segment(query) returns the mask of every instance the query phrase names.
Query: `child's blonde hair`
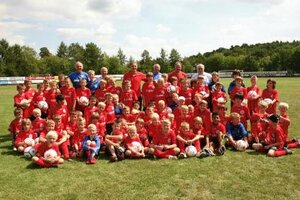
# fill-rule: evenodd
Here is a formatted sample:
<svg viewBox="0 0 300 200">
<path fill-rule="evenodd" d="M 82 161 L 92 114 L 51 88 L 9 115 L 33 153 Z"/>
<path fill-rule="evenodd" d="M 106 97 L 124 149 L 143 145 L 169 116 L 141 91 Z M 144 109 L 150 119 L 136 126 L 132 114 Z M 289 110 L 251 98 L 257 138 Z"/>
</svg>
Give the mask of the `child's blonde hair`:
<svg viewBox="0 0 300 200">
<path fill-rule="evenodd" d="M 39 108 L 35 108 L 34 110 L 33 108 L 33 114 L 34 112 L 37 116 L 38 114 L 38 117 L 41 117 L 41 110 Z"/>
<path fill-rule="evenodd" d="M 278 107 L 281 108 L 283 108 L 287 110 L 289 109 L 289 107 L 288 103 L 284 102 L 280 102 Z"/>
<path fill-rule="evenodd" d="M 180 127 L 185 127 L 189 128 L 189 124 L 186 122 L 182 122 L 180 125 Z"/>
<path fill-rule="evenodd" d="M 89 124 L 88 127 L 88 129 L 91 129 L 96 130 L 97 129 L 95 124 Z"/>
<path fill-rule="evenodd" d="M 162 124 L 166 124 L 171 125 L 171 123 L 169 119 L 164 119 L 163 121 L 162 119 Z"/>
<path fill-rule="evenodd" d="M 203 124 L 202 118 L 199 116 L 198 116 L 194 118 L 194 122 L 197 122 Z"/>
<path fill-rule="evenodd" d="M 86 121 L 83 117 L 79 117 L 77 121 L 78 124 L 86 124 Z"/>
<path fill-rule="evenodd" d="M 240 118 L 240 115 L 238 113 L 234 112 L 230 114 L 230 117 L 231 119 Z"/>
<path fill-rule="evenodd" d="M 53 131 L 49 131 L 46 135 L 46 138 L 49 139 L 51 137 L 55 138 L 55 141 L 58 137 L 58 136 L 57 132 L 52 130 Z"/>
<path fill-rule="evenodd" d="M 260 101 L 259 101 L 258 105 L 259 107 L 268 108 L 268 103 L 266 101 L 262 100 Z"/>
</svg>

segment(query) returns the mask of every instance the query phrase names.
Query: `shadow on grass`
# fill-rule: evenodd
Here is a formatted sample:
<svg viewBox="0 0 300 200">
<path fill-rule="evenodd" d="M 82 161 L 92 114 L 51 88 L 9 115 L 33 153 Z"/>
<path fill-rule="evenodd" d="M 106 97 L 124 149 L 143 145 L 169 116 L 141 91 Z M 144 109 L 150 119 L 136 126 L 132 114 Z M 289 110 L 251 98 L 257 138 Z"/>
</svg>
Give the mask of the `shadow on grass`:
<svg viewBox="0 0 300 200">
<path fill-rule="evenodd" d="M 22 154 L 18 152 L 12 150 L 8 150 L 8 151 L 1 152 L 1 155 L 9 155 L 18 156 L 22 156 Z"/>
<path fill-rule="evenodd" d="M 32 162 L 30 164 L 26 166 L 26 169 L 43 169 L 43 168 Z"/>
<path fill-rule="evenodd" d="M 247 154 L 251 155 L 255 155 L 255 156 L 259 155 L 263 155 L 263 153 L 253 150 L 254 151 L 248 151 Z"/>
<path fill-rule="evenodd" d="M 10 135 L 0 135 L 0 143 L 5 142 L 13 140 L 12 139 Z"/>
</svg>

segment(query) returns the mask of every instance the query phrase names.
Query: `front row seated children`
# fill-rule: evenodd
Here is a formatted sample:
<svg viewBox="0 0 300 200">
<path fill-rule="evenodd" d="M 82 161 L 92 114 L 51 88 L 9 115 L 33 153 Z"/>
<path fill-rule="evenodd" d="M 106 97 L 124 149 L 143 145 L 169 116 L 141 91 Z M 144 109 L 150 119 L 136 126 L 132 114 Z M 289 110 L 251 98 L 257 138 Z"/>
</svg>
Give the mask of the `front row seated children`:
<svg viewBox="0 0 300 200">
<path fill-rule="evenodd" d="M 239 149 L 237 141 L 242 140 L 246 143 L 245 148 L 249 147 L 248 146 L 247 138 L 248 134 L 243 125 L 240 121 L 240 115 L 237 113 L 234 112 L 230 114 L 230 119 L 232 120 L 228 123 L 227 128 L 228 144 L 237 150 Z"/>
<path fill-rule="evenodd" d="M 57 131 L 49 131 L 46 135 L 46 142 L 41 143 L 37 144 L 34 148 L 36 149 L 36 156 L 32 157 L 32 161 L 38 165 L 42 167 L 48 168 L 49 167 L 56 166 L 59 164 L 61 164 L 65 161 L 60 157 L 60 153 L 58 145 L 56 142 L 58 136 L 56 132 Z"/>
<path fill-rule="evenodd" d="M 69 144 L 70 146 L 69 138 L 69 134 L 68 136 L 66 129 L 65 131 L 65 126 L 62 122 L 62 119 L 61 115 L 57 114 L 54 114 L 53 117 L 53 119 L 55 123 L 55 130 L 57 133 L 58 134 L 57 143 L 59 146 L 61 152 L 65 160 L 67 160 L 72 161 L 70 160 L 69 151 Z"/>
<path fill-rule="evenodd" d="M 252 145 L 253 149 L 254 149 L 260 152 L 267 152 L 267 155 L 271 157 L 276 157 L 283 156 L 288 154 L 292 154 L 292 151 L 286 148 L 284 148 L 284 133 L 282 129 L 279 124 L 279 120 L 281 118 L 276 114 L 272 114 L 269 118 L 269 125 L 266 131 L 266 136 L 265 140 L 261 143 L 255 143 Z"/>
<path fill-rule="evenodd" d="M 30 119 L 26 118 L 22 120 L 21 125 L 21 130 L 17 136 L 16 135 L 15 146 L 19 152 L 24 152 L 24 149 L 29 146 L 33 146 L 35 143 L 34 139 L 36 138 L 36 135 L 32 129 L 32 127 Z"/>
<path fill-rule="evenodd" d="M 222 142 L 224 137 L 226 133 L 226 129 L 224 125 L 220 122 L 220 117 L 218 113 L 216 112 L 215 111 L 212 115 L 212 123 L 210 128 L 205 137 L 206 141 L 206 145 L 205 148 L 207 148 L 212 152 L 219 153 L 217 154 L 223 155 L 225 151 L 225 146 L 222 145 Z"/>
<path fill-rule="evenodd" d="M 113 128 L 112 135 L 106 135 L 105 140 L 106 149 L 108 154 L 111 155 L 110 160 L 110 161 L 115 162 L 113 161 L 123 160 L 124 158 L 124 149 L 121 145 L 121 144 L 123 140 L 123 133 L 121 130 L 121 123 L 117 121 L 116 121 L 113 126 Z"/>
<path fill-rule="evenodd" d="M 166 119 L 162 121 L 162 128 L 160 131 L 153 135 L 153 139 L 151 145 L 150 143 L 149 153 L 153 155 L 154 155 L 154 157 L 162 158 L 177 159 L 177 155 L 180 153 L 180 150 L 177 146 L 176 141 L 176 136 L 173 130 L 170 129 L 171 124 L 169 120 L 167 119 Z"/>
<path fill-rule="evenodd" d="M 86 163 L 89 164 L 94 164 L 96 163 L 96 159 L 95 156 L 98 155 L 100 148 L 101 143 L 100 140 L 99 136 L 97 134 L 97 129 L 95 125 L 93 124 L 89 124 L 88 127 L 87 135 L 83 137 L 82 145 L 83 155 L 87 157 L 87 159 Z"/>
<path fill-rule="evenodd" d="M 197 152 L 196 156 L 199 155 L 200 151 L 200 140 L 201 136 L 204 137 L 198 133 L 196 134 L 191 130 L 189 124 L 186 122 L 182 122 L 180 125 L 180 130 L 178 131 L 177 138 L 178 144 L 180 151 L 179 158 L 187 158 L 186 147 L 192 145 L 196 148 Z"/>
<path fill-rule="evenodd" d="M 143 158 L 145 157 L 144 148 L 140 139 L 138 135 L 137 134 L 137 130 L 135 126 L 130 126 L 128 129 L 128 135 L 129 136 L 125 137 L 124 141 L 125 149 L 126 147 L 125 156 L 126 156 L 130 158 Z"/>
</svg>

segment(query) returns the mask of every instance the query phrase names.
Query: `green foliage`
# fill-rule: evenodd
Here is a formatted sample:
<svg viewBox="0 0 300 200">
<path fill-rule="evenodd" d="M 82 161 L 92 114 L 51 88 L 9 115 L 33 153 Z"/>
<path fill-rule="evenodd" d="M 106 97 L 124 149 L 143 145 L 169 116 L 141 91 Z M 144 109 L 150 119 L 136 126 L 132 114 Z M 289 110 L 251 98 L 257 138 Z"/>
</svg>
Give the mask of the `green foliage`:
<svg viewBox="0 0 300 200">
<path fill-rule="evenodd" d="M 197 64 L 202 63 L 206 65 L 206 71 L 210 72 L 214 71 L 238 69 L 246 71 L 258 71 L 263 70 L 267 71 L 280 70 L 286 70 L 292 72 L 300 72 L 300 41 L 286 42 L 282 42 L 276 41 L 271 43 L 257 44 L 251 45 L 245 44 L 232 46 L 228 49 L 222 47 L 216 50 L 202 54 L 200 53 L 182 58 L 179 52 L 174 47 L 168 54 L 165 49 L 161 49 L 159 57 L 153 58 L 150 54 L 148 50 L 144 50 L 141 54 L 140 60 L 136 60 L 131 56 L 127 59 L 125 54 L 121 48 L 118 49 L 117 55 L 113 56 L 108 55 L 104 52 L 94 43 L 90 42 L 83 46 L 78 43 L 71 43 L 68 47 L 63 41 L 59 44 L 56 55 L 51 55 L 47 47 L 40 48 L 39 57 L 35 51 L 30 47 L 22 46 L 16 44 L 11 46 L 4 38 L 0 42 L 0 76 L 25 76 L 33 74 L 51 74 L 68 73 L 74 69 L 74 65 L 76 61 L 80 61 L 86 66 L 85 70 L 92 69 L 99 73 L 102 66 L 108 67 L 110 74 L 122 73 L 127 70 L 128 64 L 134 61 L 138 61 L 140 64 L 139 70 L 145 72 L 152 71 L 152 66 L 156 63 L 160 64 L 162 73 L 168 73 L 174 69 L 175 62 L 182 61 L 184 71 L 189 72 L 194 72 Z"/>
</svg>

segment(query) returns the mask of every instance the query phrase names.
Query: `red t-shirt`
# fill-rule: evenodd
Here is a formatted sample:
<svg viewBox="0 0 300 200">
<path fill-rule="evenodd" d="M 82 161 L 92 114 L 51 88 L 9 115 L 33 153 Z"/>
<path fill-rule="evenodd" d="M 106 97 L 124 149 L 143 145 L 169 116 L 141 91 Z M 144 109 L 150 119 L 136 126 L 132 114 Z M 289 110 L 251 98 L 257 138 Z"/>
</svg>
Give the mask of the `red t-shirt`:
<svg viewBox="0 0 300 200">
<path fill-rule="evenodd" d="M 144 99 L 145 107 L 149 107 L 148 106 L 151 101 L 154 101 L 154 93 L 155 87 L 154 82 L 145 82 L 142 87 L 142 95 Z"/>
<path fill-rule="evenodd" d="M 111 87 L 108 89 L 108 93 L 109 92 L 113 94 L 117 94 L 119 97 L 122 91 L 122 88 L 119 86 L 115 86 L 117 87 Z"/>
<path fill-rule="evenodd" d="M 106 104 L 106 108 L 105 110 L 107 114 L 107 116 L 106 123 L 110 124 L 114 123 L 114 122 L 116 119 L 114 107 L 114 105 L 115 104 L 111 103 L 107 105 Z"/>
<path fill-rule="evenodd" d="M 132 138 L 131 139 L 128 135 L 124 140 L 124 143 L 126 148 L 131 147 L 133 147 L 132 143 L 135 142 L 141 143 L 139 144 L 142 145 L 142 143 L 139 137 L 140 136 L 136 136 Z"/>
<path fill-rule="evenodd" d="M 61 93 L 60 92 L 58 89 L 57 91 L 49 90 L 49 92 L 45 95 L 46 99 L 46 100 L 48 104 L 49 109 L 53 109 L 56 105 L 56 96 Z"/>
<path fill-rule="evenodd" d="M 172 83 L 171 82 L 171 78 L 173 77 L 177 77 L 178 81 L 180 82 L 181 79 L 186 79 L 187 78 L 187 74 L 181 71 L 177 72 L 178 71 L 172 71 L 172 72 L 168 74 L 168 82 Z"/>
<path fill-rule="evenodd" d="M 233 107 L 231 109 L 231 113 L 235 112 L 239 114 L 240 115 L 240 119 L 244 126 L 247 131 L 247 120 L 251 119 L 250 118 L 250 113 L 248 107 L 244 105 L 239 106 L 235 105 L 233 105 Z"/>
<path fill-rule="evenodd" d="M 154 99 L 157 106 L 159 104 L 157 103 L 161 100 L 162 100 L 166 103 L 167 96 L 167 92 L 165 87 L 161 87 L 161 88 L 156 87 L 154 91 Z"/>
<path fill-rule="evenodd" d="M 131 109 L 133 107 L 133 103 L 138 100 L 138 99 L 137 95 L 135 91 L 130 89 L 129 91 L 122 91 L 120 95 L 120 100 L 123 104 L 127 106 Z"/>
<path fill-rule="evenodd" d="M 158 133 L 154 135 L 153 136 L 152 144 L 153 143 L 155 145 L 169 145 L 176 144 L 176 136 L 173 130 L 170 130 L 166 133 L 162 133 L 162 131 L 161 131 Z"/>
<path fill-rule="evenodd" d="M 127 80 L 131 81 L 131 89 L 136 92 L 137 97 L 141 96 L 140 86 L 141 82 L 142 81 L 146 79 L 146 75 L 144 73 L 140 72 L 138 72 L 134 73 L 130 71 L 126 73 L 125 73 L 123 77 L 123 81 L 122 86 L 125 80 Z"/>
<path fill-rule="evenodd" d="M 288 140 L 288 130 L 290 123 L 289 117 L 287 114 L 283 115 L 280 116 L 284 118 L 280 118 L 279 123 L 280 127 L 282 128 L 283 132 L 284 133 L 283 138 L 285 142 Z M 282 119 L 285 118 L 287 119 Z"/>
<path fill-rule="evenodd" d="M 90 117 L 93 112 L 97 112 L 98 110 L 97 106 L 92 106 L 94 107 L 87 106 L 84 110 L 84 117 L 86 121 L 86 124 L 89 124 L 90 120 Z"/>
<path fill-rule="evenodd" d="M 276 109 L 277 103 L 279 100 L 279 98 L 278 91 L 274 89 L 275 90 L 272 90 L 264 89 L 262 93 L 262 99 L 264 99 L 268 98 L 274 100 L 275 98 L 276 102 L 273 104 L 268 106 L 267 110 L 266 111 L 267 113 L 272 114 L 276 114 Z"/>
<path fill-rule="evenodd" d="M 278 125 L 279 126 L 275 126 L 277 127 L 275 128 L 271 126 L 269 126 L 267 130 L 266 137 L 267 144 L 271 145 L 270 144 L 278 143 L 280 144 L 276 147 L 280 150 L 283 149 L 284 145 L 284 139 L 283 135 L 284 135 L 282 128 Z"/>
<path fill-rule="evenodd" d="M 27 132 L 25 132 L 21 130 L 17 136 L 16 135 L 15 145 L 18 146 L 22 141 L 23 143 L 26 138 L 30 138 L 35 139 L 36 137 L 36 135 L 32 129 L 31 129 Z"/>
<path fill-rule="evenodd" d="M 8 130 L 15 135 L 17 135 L 21 130 L 21 125 L 22 119 L 15 119 L 13 120 L 12 120 L 9 126 Z"/>
<path fill-rule="evenodd" d="M 251 113 L 254 112 L 258 112 L 258 104 L 259 98 L 255 99 L 252 99 L 248 97 L 248 106 L 249 110 Z M 251 92 L 249 91 L 254 91 L 259 95 L 261 95 L 261 91 L 259 87 L 257 86 L 251 87 L 253 86 L 247 88 L 247 93 Z"/>
<path fill-rule="evenodd" d="M 45 119 L 37 118 L 33 121 L 32 122 L 32 127 L 34 131 L 34 132 L 39 134 L 43 131 L 45 130 L 46 126 L 46 121 Z"/>
<path fill-rule="evenodd" d="M 63 87 L 62 86 L 61 91 L 64 96 L 69 110 L 73 110 L 73 106 L 75 101 L 76 101 L 77 97 L 75 88 L 73 87 L 66 88 L 68 87 Z"/>
<path fill-rule="evenodd" d="M 247 89 L 243 87 L 238 88 L 236 87 L 231 91 L 230 95 L 230 99 L 233 100 L 234 100 L 234 96 L 237 94 L 239 94 L 243 95 L 244 99 L 248 98 L 247 97 Z"/>
<path fill-rule="evenodd" d="M 178 135 L 185 140 L 190 140 L 194 139 L 197 135 L 191 131 L 187 132 L 189 133 L 184 134 L 180 131 L 179 130 Z"/>
<path fill-rule="evenodd" d="M 105 89 L 103 90 L 99 88 L 97 90 L 96 88 L 95 94 L 94 94 L 98 101 L 101 102 L 105 102 L 105 95 L 108 91 Z"/>
<path fill-rule="evenodd" d="M 218 132 L 219 131 L 224 134 L 226 134 L 226 130 L 225 126 L 221 123 L 217 124 L 217 125 L 213 123 L 212 123 L 209 131 L 208 134 L 209 137 L 217 137 L 218 135 L 217 131 Z"/>
<path fill-rule="evenodd" d="M 186 90 L 181 89 L 179 93 L 179 96 L 184 96 L 185 98 L 185 105 L 189 105 L 192 104 L 193 96 L 193 90 L 191 88 L 187 88 Z"/>
<path fill-rule="evenodd" d="M 224 98 L 226 101 L 227 97 L 226 99 L 226 93 L 222 91 L 216 92 L 218 91 L 215 91 L 211 93 L 212 100 L 213 110 L 214 111 L 218 110 L 219 106 L 219 104 L 218 99 L 220 98 Z"/>
<path fill-rule="evenodd" d="M 61 154 L 59 150 L 59 148 L 57 144 L 55 143 L 51 146 L 50 147 L 46 144 L 48 143 L 41 143 L 37 144 L 34 148 L 35 148 L 37 152 L 36 155 L 39 157 L 44 157 L 44 153 L 48 150 L 52 149 L 56 151 L 57 155 L 60 156 Z"/>
</svg>

